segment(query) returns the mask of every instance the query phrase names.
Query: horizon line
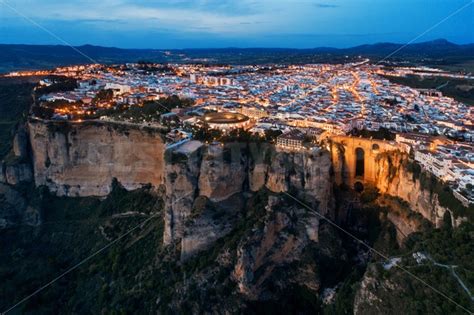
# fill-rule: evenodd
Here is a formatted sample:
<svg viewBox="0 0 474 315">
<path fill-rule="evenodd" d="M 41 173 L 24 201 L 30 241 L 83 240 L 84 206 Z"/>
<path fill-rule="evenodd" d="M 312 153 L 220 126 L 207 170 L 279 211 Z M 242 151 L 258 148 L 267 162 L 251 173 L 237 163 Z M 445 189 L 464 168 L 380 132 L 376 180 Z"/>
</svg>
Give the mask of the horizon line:
<svg viewBox="0 0 474 315">
<path fill-rule="evenodd" d="M 131 47 L 129 48 L 114 46 L 103 46 L 99 44 L 89 44 L 89 43 L 77 45 L 72 45 L 72 47 L 83 47 L 87 46 L 105 48 L 127 50 L 205 50 L 234 49 L 260 49 L 303 50 L 325 49 L 342 50 L 365 46 L 373 46 L 382 44 L 405 45 L 405 43 L 385 41 L 380 42 L 366 43 L 357 45 L 344 47 L 324 46 L 318 46 L 303 48 L 292 47 L 264 46 L 246 46 L 248 47 L 239 46 L 206 47 L 196 48 L 191 47 L 181 48 L 135 48 Z M 438 42 L 444 42 L 459 46 L 465 46 L 474 45 L 474 42 L 459 43 L 443 38 L 436 38 L 436 39 L 417 42 L 409 44 L 408 46 L 427 43 Z M 21 46 L 48 46 L 67 47 L 72 48 L 68 45 L 62 44 L 39 44 L 17 43 L 6 43 L 0 42 L 0 45 Z"/>
</svg>

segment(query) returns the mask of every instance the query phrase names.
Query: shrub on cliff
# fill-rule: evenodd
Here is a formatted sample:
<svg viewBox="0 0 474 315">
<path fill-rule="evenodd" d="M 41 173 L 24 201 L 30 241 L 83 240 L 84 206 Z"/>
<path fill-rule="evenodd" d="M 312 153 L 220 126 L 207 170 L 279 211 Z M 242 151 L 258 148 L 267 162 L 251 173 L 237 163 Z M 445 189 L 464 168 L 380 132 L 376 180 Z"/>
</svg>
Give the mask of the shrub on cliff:
<svg viewBox="0 0 474 315">
<path fill-rule="evenodd" d="M 379 190 L 375 187 L 367 184 L 363 192 L 361 193 L 360 198 L 362 203 L 367 204 L 374 201 L 378 198 L 379 194 Z"/>
<path fill-rule="evenodd" d="M 132 212 L 148 213 L 147 214 L 155 212 L 161 209 L 162 205 L 162 200 L 153 195 L 149 189 L 144 188 L 131 191 L 127 191 L 115 178 L 112 184 L 112 191 L 100 205 L 98 208 L 101 216 L 109 216 L 114 214 Z"/>
</svg>

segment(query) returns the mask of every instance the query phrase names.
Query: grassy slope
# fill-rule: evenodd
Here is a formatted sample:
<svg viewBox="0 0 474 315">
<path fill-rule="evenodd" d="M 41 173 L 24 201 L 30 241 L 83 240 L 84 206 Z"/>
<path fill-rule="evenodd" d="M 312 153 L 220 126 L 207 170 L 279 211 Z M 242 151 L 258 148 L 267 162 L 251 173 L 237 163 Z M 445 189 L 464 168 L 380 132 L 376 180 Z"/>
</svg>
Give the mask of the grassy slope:
<svg viewBox="0 0 474 315">
<path fill-rule="evenodd" d="M 138 211 L 148 213 L 156 213 L 161 207 L 161 201 L 145 191 L 125 192 L 119 188 L 115 190 L 113 196 L 103 201 L 92 198 L 59 198 L 50 196 L 47 192 L 32 191 L 27 188 L 25 192 L 31 200 L 41 208 L 44 214 L 42 227 L 34 228 L 26 226 L 0 231 L 0 279 L 0 310 L 3 310 L 60 274 L 109 242 L 102 234 L 98 227 L 102 226 L 109 240 L 115 238 L 147 219 L 148 215 L 141 215 L 125 217 L 113 217 L 117 212 Z M 49 288 L 20 306 L 18 310 L 37 313 L 53 313 L 59 310 L 68 310 L 72 312 L 100 313 L 102 305 L 114 305 L 116 310 L 120 310 L 122 303 L 128 302 L 134 294 L 132 289 L 142 281 L 136 281 L 135 276 L 152 264 L 158 246 L 161 242 L 163 226 L 161 216 L 157 216 L 119 242 Z M 115 286 L 108 291 L 107 286 L 113 281 Z"/>
<path fill-rule="evenodd" d="M 467 223 L 454 230 L 450 229 L 429 229 L 425 232 L 412 234 L 408 240 L 402 254 L 396 255 L 404 257 L 402 265 L 408 270 L 467 309 L 474 310 L 474 303 L 449 271 L 428 261 L 418 265 L 415 260 L 411 258 L 411 253 L 419 251 L 430 254 L 436 262 L 451 265 L 457 265 L 456 272 L 472 292 L 474 285 L 474 271 L 472 263 L 474 259 L 474 244 L 473 239 L 474 225 Z M 466 314 L 463 310 L 447 300 L 419 281 L 397 268 L 393 268 L 388 271 L 383 269 L 378 263 L 375 274 L 379 281 L 383 281 L 384 285 L 372 290 L 381 301 L 375 303 L 380 313 L 390 313 L 395 310 L 402 314 Z M 370 313 L 374 306 L 363 307 L 362 312 Z"/>
</svg>

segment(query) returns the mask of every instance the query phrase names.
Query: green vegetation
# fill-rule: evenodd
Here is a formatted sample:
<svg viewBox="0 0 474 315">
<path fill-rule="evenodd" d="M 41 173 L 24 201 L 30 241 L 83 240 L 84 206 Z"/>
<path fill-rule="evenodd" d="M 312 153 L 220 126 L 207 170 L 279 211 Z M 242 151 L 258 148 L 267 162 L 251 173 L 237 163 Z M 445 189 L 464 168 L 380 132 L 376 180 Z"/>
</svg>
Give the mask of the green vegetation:
<svg viewBox="0 0 474 315">
<path fill-rule="evenodd" d="M 474 226 L 472 222 L 466 222 L 454 229 L 450 224 L 446 224 L 441 228 L 437 229 L 433 228 L 427 229 L 421 232 L 412 234 L 405 243 L 407 250 L 416 251 L 423 251 L 428 252 L 435 261 L 442 264 L 457 265 L 460 271 L 464 270 L 469 277 L 465 279 L 471 288 L 474 288 L 474 269 L 472 263 L 474 260 Z"/>
<path fill-rule="evenodd" d="M 167 65 L 161 65 L 148 61 L 144 60 L 140 60 L 136 63 L 138 64 L 138 69 L 143 70 L 149 73 L 152 72 L 157 73 L 155 72 L 162 73 L 174 73 L 174 69 L 171 67 Z"/>
<path fill-rule="evenodd" d="M 101 215 L 107 217 L 118 213 L 135 212 L 137 211 L 141 213 L 149 214 L 158 211 L 164 207 L 162 200 L 157 200 L 155 196 L 149 192 L 150 187 L 132 191 L 128 191 L 121 186 L 115 178 L 112 185 L 112 191 L 104 201 L 100 205 L 98 209 Z"/>
<path fill-rule="evenodd" d="M 51 196 L 45 188 L 35 190 L 29 187 L 20 187 L 21 191 L 43 212 L 42 225 L 37 228 L 23 226 L 0 231 L 0 276 L 2 280 L 0 284 L 0 310 L 4 310 L 100 248 L 148 218 L 150 214 L 157 214 L 161 206 L 161 200 L 153 195 L 147 189 L 128 192 L 116 184 L 110 196 L 102 201 L 96 198 L 65 198 Z M 154 288 L 149 280 L 153 274 L 148 267 L 153 267 L 155 256 L 160 246 L 163 229 L 162 216 L 157 216 L 110 248 L 39 294 L 20 306 L 16 311 L 30 313 L 56 313 L 60 310 L 77 313 L 99 313 L 118 314 L 132 310 L 143 313 L 149 313 L 149 307 L 154 304 Z M 135 211 L 143 214 L 116 216 L 111 215 Z"/>
<path fill-rule="evenodd" d="M 361 193 L 360 198 L 362 203 L 364 204 L 368 204 L 375 201 L 379 196 L 379 190 L 375 187 L 370 185 L 366 185 L 364 188 L 364 191 Z"/>
<path fill-rule="evenodd" d="M 35 105 L 32 107 L 32 111 L 33 115 L 39 118 L 46 119 L 50 119 L 54 114 L 55 113 L 54 108 L 49 107 L 45 106 L 39 106 Z"/>
<path fill-rule="evenodd" d="M 250 302 L 246 311 L 249 314 L 321 314 L 322 311 L 321 306 L 321 301 L 316 297 L 312 291 L 305 287 L 297 285 L 293 285 L 293 286 L 282 291 L 280 294 L 282 298 L 277 301 L 273 300 Z"/>
<path fill-rule="evenodd" d="M 193 100 L 189 99 L 180 99 L 178 96 L 174 95 L 166 98 L 162 98 L 157 101 L 146 101 L 142 104 L 128 107 L 122 106 L 97 112 L 96 117 L 103 116 L 110 116 L 118 120 L 129 120 L 133 122 L 154 122 L 159 121 L 163 114 L 168 113 L 175 108 L 185 108 L 193 105 Z"/>
<path fill-rule="evenodd" d="M 109 89 L 104 89 L 106 90 L 100 90 L 96 95 L 94 98 L 94 103 L 102 101 L 111 101 L 113 98 L 113 90 Z"/>
<path fill-rule="evenodd" d="M 425 77 L 414 75 L 409 75 L 405 77 L 384 76 L 389 80 L 395 83 L 409 86 L 414 88 L 433 89 L 437 89 L 439 86 L 439 90 L 445 95 L 453 98 L 460 102 L 470 105 L 474 105 L 474 81 L 466 79 L 458 79 L 446 77 Z"/>
<path fill-rule="evenodd" d="M 186 154 L 173 150 L 168 150 L 166 151 L 165 152 L 165 159 L 166 163 L 173 164 L 187 163 L 188 157 Z"/>
<path fill-rule="evenodd" d="M 71 91 L 78 87 L 77 80 L 73 78 L 62 76 L 51 76 L 47 78 L 54 82 L 51 85 L 47 86 L 38 87 L 36 90 L 36 94 L 38 95 L 42 95 L 57 92 L 62 92 Z"/>
<path fill-rule="evenodd" d="M 264 142 L 264 138 L 261 137 L 246 130 L 240 129 L 235 129 L 225 133 L 220 131 L 220 130 L 208 128 L 206 125 L 202 127 L 194 130 L 193 134 L 193 138 L 197 140 L 208 142 L 217 141 L 226 143 L 229 142 L 254 143 Z"/>
<path fill-rule="evenodd" d="M 337 290 L 337 295 L 334 303 L 325 306 L 323 310 L 323 314 L 341 314 L 350 315 L 354 313 L 354 300 L 356 292 L 360 286 L 360 282 L 366 269 L 360 266 L 356 266 L 352 271 L 345 279 Z"/>
<path fill-rule="evenodd" d="M 123 314 L 128 313 L 153 313 L 158 309 L 163 313 L 172 313 L 177 307 L 183 312 L 192 314 L 193 305 L 198 305 L 203 310 L 221 302 L 235 290 L 235 285 L 230 276 L 231 268 L 218 266 L 215 258 L 225 247 L 235 252 L 239 242 L 266 213 L 267 193 L 263 191 L 249 199 L 246 209 L 232 233 L 218 241 L 210 250 L 194 257 L 181 266 L 178 251 L 170 247 L 162 248 L 163 222 L 161 215 L 141 226 L 119 242 L 75 270 L 20 306 L 16 311 L 30 313 L 45 313 L 58 312 Z M 37 190 L 26 186 L 18 188 L 44 213 L 42 227 L 35 228 L 26 226 L 1 231 L 0 244 L 1 248 L 0 255 L 0 310 L 4 310 L 100 248 L 149 218 L 151 214 L 158 214 L 163 202 L 146 189 L 127 192 L 115 181 L 113 192 L 104 200 L 93 198 L 69 198 L 52 196 L 43 188 Z M 208 271 L 217 273 L 207 285 L 199 285 L 193 281 L 194 276 Z M 172 306 L 171 302 L 181 304 Z"/>
<path fill-rule="evenodd" d="M 436 265 L 431 260 L 426 260 L 418 264 L 410 255 L 414 252 L 421 252 L 430 256 L 437 263 L 457 266 L 454 270 L 468 288 L 472 289 L 474 285 L 474 272 L 472 264 L 474 260 L 474 226 L 470 223 L 463 223 L 460 227 L 453 229 L 448 225 L 439 229 L 429 228 L 421 232 L 412 234 L 406 241 L 402 256 L 404 267 L 427 283 L 433 286 L 467 309 L 473 309 L 474 305 L 469 296 L 463 289 L 448 268 Z M 371 275 L 376 277 L 378 282 L 390 283 L 392 290 L 388 290 L 386 286 L 380 285 L 379 290 L 373 291 L 381 301 L 375 303 L 380 313 L 385 313 L 396 308 L 400 313 L 465 314 L 463 310 L 455 305 L 398 268 L 393 268 L 387 271 L 378 266 L 372 270 Z M 363 306 L 362 311 L 368 312 L 372 306 Z"/>
<path fill-rule="evenodd" d="M 17 123 L 25 120 L 30 106 L 33 101 L 31 96 L 34 85 L 32 78 L 26 79 L 19 79 L 1 78 L 0 81 L 0 160 L 6 156 L 10 151 L 12 147 L 12 140 Z"/>
<path fill-rule="evenodd" d="M 267 129 L 269 130 L 265 130 L 265 141 L 273 143 L 277 140 L 275 139 L 283 133 L 281 132 L 283 131 L 279 130 Z"/>
<path fill-rule="evenodd" d="M 459 266 L 454 269 L 457 274 L 471 290 L 474 286 L 474 271 L 471 266 L 474 259 L 474 227 L 471 221 L 464 223 L 459 228 L 452 228 L 449 213 L 445 217 L 445 222 L 442 228 L 436 229 L 418 214 L 411 211 L 407 203 L 397 198 L 382 195 L 383 203 L 388 206 L 380 207 L 374 201 L 378 194 L 376 190 L 369 187 L 360 195 L 362 203 L 362 209 L 352 209 L 352 213 L 346 226 L 349 231 L 389 257 L 402 257 L 402 264 L 411 272 L 447 295 L 468 309 L 472 309 L 473 305 L 469 297 L 448 269 L 435 265 L 428 260 L 419 265 L 412 257 L 413 252 L 422 252 L 429 255 L 438 263 Z M 362 300 L 358 310 L 362 313 L 373 314 L 375 309 L 379 313 L 391 313 L 395 309 L 401 313 L 461 314 L 465 312 L 396 267 L 385 271 L 380 264 L 386 261 L 373 253 L 367 270 L 361 267 L 355 267 L 352 273 L 345 277 L 337 290 L 336 300 L 333 304 L 325 306 L 323 310 L 325 314 L 352 314 L 353 310 L 355 294 L 360 288 L 360 282 L 364 274 L 372 279 L 373 283 L 365 288 L 377 298 L 369 303 Z M 410 235 L 400 247 L 396 240 L 396 231 L 394 226 L 387 218 L 387 213 L 395 211 L 402 211 L 401 215 L 411 220 L 415 219 L 421 221 L 421 231 Z M 421 175 L 421 170 L 414 164 L 408 164 L 410 169 L 417 170 Z M 349 244 L 354 240 L 348 239 L 344 244 Z M 366 233 L 359 227 L 367 227 Z"/>
</svg>

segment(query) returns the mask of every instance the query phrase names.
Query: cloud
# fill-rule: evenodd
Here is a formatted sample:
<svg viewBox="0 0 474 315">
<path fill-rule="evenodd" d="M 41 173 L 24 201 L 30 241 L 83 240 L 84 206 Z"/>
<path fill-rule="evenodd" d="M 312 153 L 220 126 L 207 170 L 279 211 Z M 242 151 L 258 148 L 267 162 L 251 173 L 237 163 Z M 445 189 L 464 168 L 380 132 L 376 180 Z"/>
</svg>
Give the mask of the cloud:
<svg viewBox="0 0 474 315">
<path fill-rule="evenodd" d="M 336 8 L 340 6 L 335 4 L 321 3 L 315 3 L 314 6 L 318 8 Z"/>
<path fill-rule="evenodd" d="M 151 29 L 166 27 L 181 32 L 196 32 L 196 30 L 205 30 L 210 33 L 219 34 L 256 33 L 260 30 L 250 27 L 265 16 L 260 12 L 261 8 L 260 3 L 253 0 L 243 0 L 239 1 L 229 0 L 197 0 L 193 1 L 175 0 L 160 0 L 152 2 L 141 0 L 136 1 L 126 0 L 105 0 L 98 2 L 84 0 L 80 3 L 70 2 L 61 2 L 57 0 L 45 1 L 40 9 L 33 10 L 25 0 L 20 0 L 14 4 L 21 13 L 35 20 L 47 23 L 54 22 L 76 22 L 81 23 L 108 24 L 114 23 L 121 24 L 125 30 L 142 28 Z"/>
<path fill-rule="evenodd" d="M 455 10 L 463 0 L 439 1 L 440 5 L 430 7 L 428 11 L 422 10 L 434 0 L 358 0 L 152 0 L 85 0 L 75 1 L 53 0 L 4 0 L 24 15 L 72 42 L 110 43 L 114 45 L 170 47 L 183 46 L 221 46 L 225 45 L 280 46 L 306 47 L 313 45 L 340 45 L 357 44 L 369 41 L 402 41 L 410 39 L 408 34 L 422 31 L 435 23 L 448 12 Z M 49 40 L 51 36 L 14 12 L 0 5 L 0 41 L 27 42 L 41 38 Z M 435 31 L 437 37 L 459 36 L 459 41 L 472 42 L 472 32 L 468 9 L 448 21 Z M 390 23 L 395 12 L 400 23 Z M 401 34 L 387 34 L 396 31 L 404 32 Z M 378 30 L 381 34 L 369 34 Z"/>
</svg>

